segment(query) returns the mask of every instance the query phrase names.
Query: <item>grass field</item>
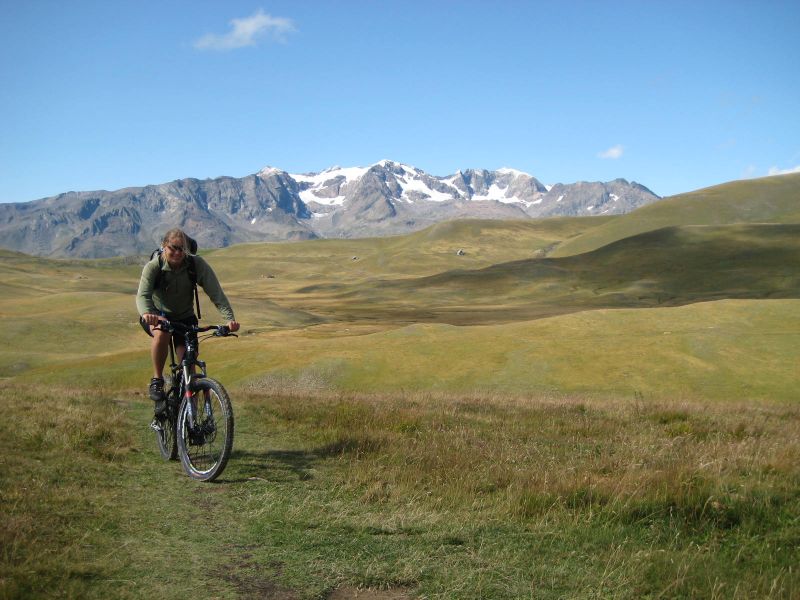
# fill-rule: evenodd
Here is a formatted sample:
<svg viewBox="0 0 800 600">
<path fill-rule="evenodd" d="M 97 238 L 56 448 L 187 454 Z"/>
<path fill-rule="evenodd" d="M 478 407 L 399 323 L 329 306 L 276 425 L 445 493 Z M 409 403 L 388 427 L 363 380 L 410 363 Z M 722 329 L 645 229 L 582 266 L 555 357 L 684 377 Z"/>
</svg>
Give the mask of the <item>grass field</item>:
<svg viewBox="0 0 800 600">
<path fill-rule="evenodd" d="M 196 484 L 181 474 L 178 464 L 160 462 L 147 426 L 149 401 L 125 391 L 18 386 L 2 426 L 3 575 L 0 584 L 3 597 L 182 598 L 188 591 L 203 597 L 242 598 L 356 597 L 356 589 L 372 588 L 371 597 L 483 598 L 644 597 L 790 598 L 798 596 L 799 407 L 748 403 L 654 402 L 645 397 L 629 401 L 560 395 L 528 397 L 434 394 L 373 395 L 307 392 L 284 396 L 274 391 L 239 389 L 235 395 L 238 424 L 235 455 L 219 484 Z"/>
<path fill-rule="evenodd" d="M 0 353 L 5 418 L 0 424 L 0 598 L 81 597 L 356 598 L 800 598 L 800 407 L 796 390 L 800 368 L 800 231 L 790 218 L 700 224 L 672 222 L 665 228 L 637 232 L 582 254 L 559 251 L 632 216 L 517 222 L 457 221 L 396 238 L 243 245 L 204 253 L 224 284 L 244 328 L 238 340 L 210 340 L 202 354 L 232 394 L 237 422 L 234 454 L 220 483 L 197 484 L 159 457 L 149 423 L 147 340 L 137 325 L 133 298 L 142 264 L 138 260 L 54 261 L 0 251 L 0 321 L 7 341 Z M 217 318 L 209 301 L 202 300 L 206 323 Z"/>
</svg>

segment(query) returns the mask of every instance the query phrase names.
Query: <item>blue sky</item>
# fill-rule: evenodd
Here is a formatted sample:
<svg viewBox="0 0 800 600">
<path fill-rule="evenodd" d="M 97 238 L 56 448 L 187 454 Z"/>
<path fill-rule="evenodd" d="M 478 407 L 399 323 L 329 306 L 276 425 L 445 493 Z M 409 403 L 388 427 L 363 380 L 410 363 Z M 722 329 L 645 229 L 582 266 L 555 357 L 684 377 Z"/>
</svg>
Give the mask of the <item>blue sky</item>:
<svg viewBox="0 0 800 600">
<path fill-rule="evenodd" d="M 644 184 L 663 197 L 728 181 L 800 169 L 800 3 L 796 1 L 566 1 L 560 2 L 407 0 L 255 1 L 0 0 L 0 201 L 27 201 L 71 190 L 119 189 L 188 177 L 245 176 L 270 165 L 295 173 L 319 171 L 334 165 L 366 166 L 387 157 L 444 177 L 460 169 L 514 167 L 551 184 L 624 178 Z"/>
</svg>

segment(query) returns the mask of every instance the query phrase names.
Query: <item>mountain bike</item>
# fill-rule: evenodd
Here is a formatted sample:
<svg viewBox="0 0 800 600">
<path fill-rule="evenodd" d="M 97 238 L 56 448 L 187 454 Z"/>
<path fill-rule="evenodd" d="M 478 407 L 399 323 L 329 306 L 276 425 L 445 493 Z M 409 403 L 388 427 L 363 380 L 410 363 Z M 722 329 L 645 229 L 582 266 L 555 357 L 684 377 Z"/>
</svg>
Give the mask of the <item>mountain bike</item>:
<svg viewBox="0 0 800 600">
<path fill-rule="evenodd" d="M 150 426 L 154 430 L 161 455 L 165 460 L 175 460 L 179 457 L 184 471 L 192 478 L 203 481 L 212 481 L 222 473 L 231 454 L 234 434 L 234 420 L 231 402 L 228 393 L 220 382 L 207 376 L 206 363 L 198 359 L 199 341 L 213 337 L 238 337 L 225 326 L 209 326 L 185 325 L 163 319 L 156 328 L 172 333 L 183 333 L 186 341 L 185 354 L 178 365 L 175 360 L 175 349 L 174 338 L 170 343 L 170 366 L 171 376 L 166 389 L 166 409 L 154 418 Z M 213 332 L 203 338 L 197 335 L 206 332 Z"/>
</svg>

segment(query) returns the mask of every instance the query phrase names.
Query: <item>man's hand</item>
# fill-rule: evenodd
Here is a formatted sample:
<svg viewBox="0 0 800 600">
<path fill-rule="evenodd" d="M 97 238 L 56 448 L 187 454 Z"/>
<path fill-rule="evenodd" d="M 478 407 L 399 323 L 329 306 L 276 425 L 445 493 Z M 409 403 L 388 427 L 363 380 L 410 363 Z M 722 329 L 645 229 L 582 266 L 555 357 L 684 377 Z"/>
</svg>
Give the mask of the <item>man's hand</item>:
<svg viewBox="0 0 800 600">
<path fill-rule="evenodd" d="M 231 332 L 235 332 L 239 330 L 240 326 L 240 324 L 236 321 L 230 321 L 227 326 Z"/>
<path fill-rule="evenodd" d="M 162 318 L 158 315 L 150 313 L 146 313 L 142 315 L 142 319 L 146 324 L 152 328 L 157 325 Z"/>
</svg>

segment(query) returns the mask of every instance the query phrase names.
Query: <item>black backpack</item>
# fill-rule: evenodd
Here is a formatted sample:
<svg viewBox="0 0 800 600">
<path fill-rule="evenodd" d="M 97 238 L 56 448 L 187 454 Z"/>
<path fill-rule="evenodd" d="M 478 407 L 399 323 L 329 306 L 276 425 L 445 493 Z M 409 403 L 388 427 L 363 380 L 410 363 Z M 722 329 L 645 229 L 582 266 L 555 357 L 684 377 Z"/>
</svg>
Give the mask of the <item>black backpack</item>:
<svg viewBox="0 0 800 600">
<path fill-rule="evenodd" d="M 194 255 L 196 254 L 198 246 L 196 241 L 187 235 L 186 239 L 188 246 L 186 257 L 188 272 L 193 288 L 197 313 L 197 318 L 200 319 L 201 317 L 199 301 L 199 296 L 197 288 L 197 275 Z M 158 256 L 159 267 L 154 284 L 154 289 L 160 288 L 163 282 L 163 271 L 161 270 L 163 266 L 163 248 L 159 247 L 151 253 L 150 260 Z"/>
</svg>

